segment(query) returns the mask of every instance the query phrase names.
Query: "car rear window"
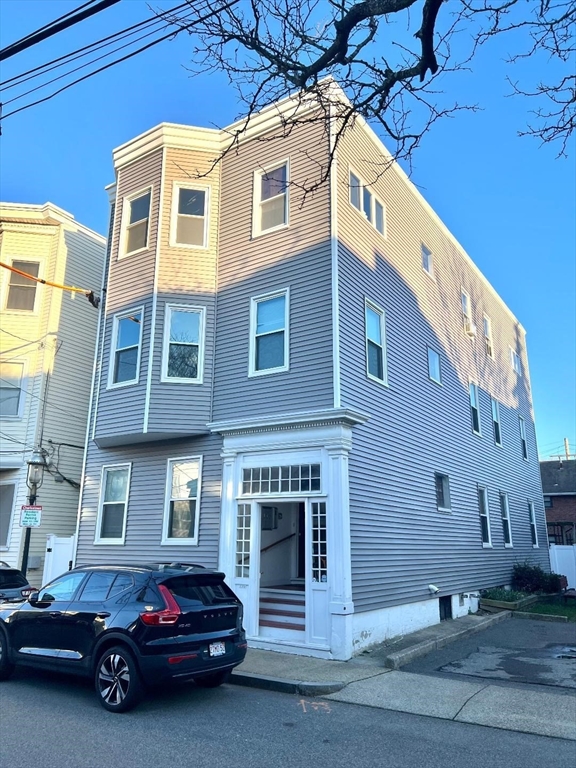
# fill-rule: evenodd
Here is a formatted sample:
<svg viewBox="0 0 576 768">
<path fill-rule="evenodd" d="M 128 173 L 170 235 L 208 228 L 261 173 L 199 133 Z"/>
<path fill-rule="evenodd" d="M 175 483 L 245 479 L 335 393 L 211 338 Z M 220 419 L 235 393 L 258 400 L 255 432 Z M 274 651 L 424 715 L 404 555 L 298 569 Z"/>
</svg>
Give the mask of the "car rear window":
<svg viewBox="0 0 576 768">
<path fill-rule="evenodd" d="M 0 570 L 0 586 L 6 589 L 13 588 L 17 588 L 27 586 L 28 583 L 25 577 L 17 570 L 4 570 Z"/>
<path fill-rule="evenodd" d="M 205 575 L 182 575 L 168 580 L 162 583 L 171 591 L 181 608 L 193 605 L 216 605 L 221 603 L 236 602 L 236 596 L 220 577 Z"/>
</svg>

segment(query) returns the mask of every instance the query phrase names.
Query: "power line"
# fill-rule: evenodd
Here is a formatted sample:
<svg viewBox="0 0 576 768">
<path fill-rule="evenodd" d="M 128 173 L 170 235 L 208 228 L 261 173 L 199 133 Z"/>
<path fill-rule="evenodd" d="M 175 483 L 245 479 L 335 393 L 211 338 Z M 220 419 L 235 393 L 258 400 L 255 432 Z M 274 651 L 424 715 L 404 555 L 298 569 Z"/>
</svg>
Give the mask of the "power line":
<svg viewBox="0 0 576 768">
<path fill-rule="evenodd" d="M 4 91 L 22 84 L 45 74 L 64 65 L 110 45 L 113 41 L 117 42 L 130 36 L 139 28 L 153 26 L 163 21 L 165 17 L 191 5 L 187 1 L 166 11 L 161 12 L 158 16 L 146 19 L 133 25 L 55 59 L 6 80 L 0 83 L 0 91 Z"/>
<path fill-rule="evenodd" d="M 31 396 L 32 397 L 46 403 L 51 407 L 64 413 L 70 418 L 72 418 L 84 423 L 85 423 L 85 419 L 83 419 L 69 412 L 69 410 L 57 406 L 52 402 L 41 396 L 37 395 L 29 390 L 20 387 L 20 391 Z M 12 386 L 12 382 L 0 377 L 0 382 Z"/>
<path fill-rule="evenodd" d="M 97 57 L 81 64 L 74 68 L 18 95 L 4 102 L 3 105 L 5 106 L 26 96 L 36 91 L 40 90 L 57 81 L 63 79 L 84 68 L 138 42 L 170 26 L 170 22 L 159 29 L 155 29 L 127 42 L 113 50 L 109 50 Z M 186 19 L 193 15 L 193 11 L 181 18 Z"/>
<path fill-rule="evenodd" d="M 26 49 L 31 47 L 56 34 L 94 15 L 119 2 L 121 0 L 99 0 L 99 2 L 92 0 L 76 9 L 76 11 L 71 12 L 10 45 L 0 50 L 0 61 L 7 59 Z"/>
<path fill-rule="evenodd" d="M 99 68 L 83 76 L 60 88 L 51 94 L 36 101 L 18 108 L 5 115 L 3 119 L 7 118 L 42 103 L 48 101 L 73 86 L 117 64 L 127 60 L 171 37 L 175 37 L 183 31 L 187 30 L 215 15 L 236 5 L 241 0 L 230 0 L 230 1 L 209 12 L 209 13 L 199 18 L 194 22 L 171 32 L 126 55 Z"/>
</svg>

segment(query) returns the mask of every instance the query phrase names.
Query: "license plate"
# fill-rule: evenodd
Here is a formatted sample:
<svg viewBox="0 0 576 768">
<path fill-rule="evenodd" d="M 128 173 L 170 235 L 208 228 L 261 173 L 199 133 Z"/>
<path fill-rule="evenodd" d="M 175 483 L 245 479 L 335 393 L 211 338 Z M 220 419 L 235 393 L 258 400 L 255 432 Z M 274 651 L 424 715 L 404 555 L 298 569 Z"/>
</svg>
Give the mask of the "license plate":
<svg viewBox="0 0 576 768">
<path fill-rule="evenodd" d="M 223 655 L 226 653 L 225 643 L 221 642 L 217 642 L 209 645 L 209 655 L 212 657 Z"/>
</svg>

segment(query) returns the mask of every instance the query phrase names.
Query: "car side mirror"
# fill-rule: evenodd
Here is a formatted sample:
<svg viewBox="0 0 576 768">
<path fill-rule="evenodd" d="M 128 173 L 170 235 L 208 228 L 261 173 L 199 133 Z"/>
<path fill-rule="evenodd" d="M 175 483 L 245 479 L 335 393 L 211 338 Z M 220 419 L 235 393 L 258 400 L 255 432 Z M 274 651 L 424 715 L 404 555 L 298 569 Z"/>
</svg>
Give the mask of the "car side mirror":
<svg viewBox="0 0 576 768">
<path fill-rule="evenodd" d="M 34 604 L 38 602 L 39 592 L 37 591 L 32 591 L 28 597 L 28 601 L 30 604 Z"/>
</svg>

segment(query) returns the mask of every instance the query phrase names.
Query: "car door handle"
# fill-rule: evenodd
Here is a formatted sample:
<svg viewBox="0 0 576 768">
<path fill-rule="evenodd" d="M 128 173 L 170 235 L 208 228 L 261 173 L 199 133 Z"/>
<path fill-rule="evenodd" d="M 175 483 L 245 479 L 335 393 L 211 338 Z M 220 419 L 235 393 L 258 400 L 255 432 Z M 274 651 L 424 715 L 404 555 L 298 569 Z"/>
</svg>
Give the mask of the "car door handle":
<svg viewBox="0 0 576 768">
<path fill-rule="evenodd" d="M 50 611 L 49 614 L 52 617 L 58 617 L 62 615 L 62 612 L 60 611 Z"/>
<path fill-rule="evenodd" d="M 102 611 L 103 612 L 99 612 L 96 614 L 97 618 L 106 618 L 110 616 L 111 615 L 110 612 Z"/>
</svg>

